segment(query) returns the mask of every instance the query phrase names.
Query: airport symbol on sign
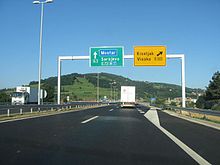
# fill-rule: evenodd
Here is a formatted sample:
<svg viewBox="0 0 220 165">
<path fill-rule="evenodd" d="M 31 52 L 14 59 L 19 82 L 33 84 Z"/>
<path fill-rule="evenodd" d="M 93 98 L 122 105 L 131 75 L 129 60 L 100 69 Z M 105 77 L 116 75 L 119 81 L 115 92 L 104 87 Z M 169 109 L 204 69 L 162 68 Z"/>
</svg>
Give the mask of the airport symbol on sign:
<svg viewBox="0 0 220 165">
<path fill-rule="evenodd" d="M 134 66 L 166 66 L 166 47 L 164 46 L 135 46 L 134 49 Z"/>
<path fill-rule="evenodd" d="M 124 57 L 124 51 L 123 47 L 91 47 L 90 50 L 90 66 L 123 66 L 124 62 L 123 55 Z"/>
</svg>

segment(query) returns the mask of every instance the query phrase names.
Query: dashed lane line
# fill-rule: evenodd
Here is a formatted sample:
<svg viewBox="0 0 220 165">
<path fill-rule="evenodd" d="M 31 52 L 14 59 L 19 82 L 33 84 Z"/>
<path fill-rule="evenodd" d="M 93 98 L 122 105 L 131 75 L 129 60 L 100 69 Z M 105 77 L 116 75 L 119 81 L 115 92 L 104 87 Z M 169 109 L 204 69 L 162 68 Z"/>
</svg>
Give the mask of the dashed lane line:
<svg viewBox="0 0 220 165">
<path fill-rule="evenodd" d="M 87 123 L 99 117 L 100 116 L 95 116 L 93 117 L 81 122 L 83 124 Z"/>
<path fill-rule="evenodd" d="M 140 111 L 138 112 L 142 114 L 145 113 L 145 112 L 137 108 L 137 110 Z"/>
</svg>

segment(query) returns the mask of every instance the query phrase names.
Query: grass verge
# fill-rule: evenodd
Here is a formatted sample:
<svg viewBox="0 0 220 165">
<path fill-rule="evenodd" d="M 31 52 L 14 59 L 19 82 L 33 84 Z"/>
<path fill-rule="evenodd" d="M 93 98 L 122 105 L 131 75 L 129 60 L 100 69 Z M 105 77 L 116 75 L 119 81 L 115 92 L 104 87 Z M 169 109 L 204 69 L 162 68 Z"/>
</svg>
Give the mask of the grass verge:
<svg viewBox="0 0 220 165">
<path fill-rule="evenodd" d="M 214 116 L 210 115 L 202 114 L 193 112 L 193 113 L 188 111 L 184 111 L 176 110 L 178 111 L 168 109 L 167 111 L 169 111 L 175 113 L 179 115 L 188 117 L 194 119 L 192 118 L 197 119 L 198 119 L 202 121 L 206 121 L 218 124 L 220 124 L 220 122 L 219 117 Z"/>
</svg>

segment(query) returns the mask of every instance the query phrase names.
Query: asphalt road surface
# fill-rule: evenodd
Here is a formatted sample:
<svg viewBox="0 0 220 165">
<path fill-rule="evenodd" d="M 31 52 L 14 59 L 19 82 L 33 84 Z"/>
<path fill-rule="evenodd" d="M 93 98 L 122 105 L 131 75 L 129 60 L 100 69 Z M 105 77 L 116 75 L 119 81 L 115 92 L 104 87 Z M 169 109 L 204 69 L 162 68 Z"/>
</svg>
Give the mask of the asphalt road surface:
<svg viewBox="0 0 220 165">
<path fill-rule="evenodd" d="M 183 164 L 199 164 L 194 159 L 181 148 L 170 138 L 166 135 L 144 116 L 146 112 L 150 112 L 148 108 L 142 106 L 132 109 L 122 109 L 116 105 L 109 106 L 57 115 L 24 120 L 4 123 L 0 123 L 0 165 L 9 164 L 71 164 L 77 165 L 92 164 L 128 165 L 151 164 L 172 164 L 176 165 Z M 220 132 L 210 128 L 185 121 L 168 115 L 162 112 L 158 112 L 160 122 L 162 127 L 174 135 L 208 162 L 212 164 L 220 164 L 220 153 L 218 148 L 220 147 Z"/>
</svg>

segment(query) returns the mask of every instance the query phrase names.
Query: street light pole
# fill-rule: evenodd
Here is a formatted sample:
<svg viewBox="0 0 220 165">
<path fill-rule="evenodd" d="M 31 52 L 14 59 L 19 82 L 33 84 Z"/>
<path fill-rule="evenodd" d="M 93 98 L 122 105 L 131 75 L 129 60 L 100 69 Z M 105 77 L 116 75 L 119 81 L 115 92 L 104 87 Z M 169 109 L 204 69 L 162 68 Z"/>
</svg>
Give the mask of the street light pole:
<svg viewBox="0 0 220 165">
<path fill-rule="evenodd" d="M 99 102 L 99 73 L 97 73 L 97 102 Z"/>
<path fill-rule="evenodd" d="M 114 103 L 116 101 L 115 96 L 115 94 L 116 86 L 112 86 L 114 87 Z"/>
<path fill-rule="evenodd" d="M 118 92 L 117 86 L 115 89 L 115 101 L 117 101 L 118 94 L 117 90 Z"/>
<path fill-rule="evenodd" d="M 116 86 L 114 85 L 116 85 L 116 81 L 114 79 L 113 86 L 113 91 L 114 101 L 115 103 L 115 90 Z"/>
<path fill-rule="evenodd" d="M 111 103 L 112 101 L 112 83 L 110 83 L 111 91 L 110 95 L 111 97 Z"/>
<path fill-rule="evenodd" d="M 33 4 L 41 4 L 41 16 L 40 20 L 41 18 L 40 23 L 40 46 L 39 61 L 38 76 L 38 105 L 42 104 L 41 103 L 41 83 L 42 67 L 42 38 L 43 28 L 43 24 L 44 8 L 44 4 L 47 3 L 51 3 L 54 1 L 52 0 L 47 0 L 43 2 L 37 1 L 33 1 Z"/>
<path fill-rule="evenodd" d="M 40 98 L 41 94 L 41 83 L 42 67 L 42 37 L 43 23 L 43 19 L 44 7 L 44 3 L 41 3 L 41 16 L 40 31 L 40 48 L 39 61 L 38 80 L 39 84 L 38 82 L 38 105 L 42 104 L 41 103 L 41 96 Z"/>
</svg>

